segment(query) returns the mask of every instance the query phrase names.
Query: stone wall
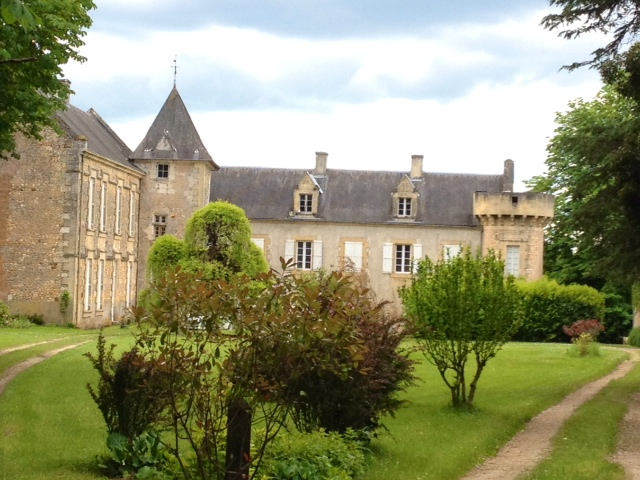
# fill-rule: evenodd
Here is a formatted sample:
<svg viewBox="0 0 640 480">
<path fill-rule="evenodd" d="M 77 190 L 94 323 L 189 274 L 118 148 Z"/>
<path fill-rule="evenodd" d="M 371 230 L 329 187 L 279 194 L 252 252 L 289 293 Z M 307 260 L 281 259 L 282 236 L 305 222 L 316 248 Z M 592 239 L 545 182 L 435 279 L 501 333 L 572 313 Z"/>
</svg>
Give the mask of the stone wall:
<svg viewBox="0 0 640 480">
<path fill-rule="evenodd" d="M 138 283 L 140 290 L 147 285 L 146 268 L 147 254 L 155 239 L 154 218 L 157 214 L 167 218 L 166 233 L 183 239 L 187 221 L 194 212 L 209 203 L 210 183 L 212 164 L 206 161 L 163 160 L 136 160 L 136 165 L 147 173 L 141 183 L 141 191 L 139 237 L 140 243 L 138 265 Z M 169 164 L 169 178 L 157 178 L 157 164 Z"/>
<path fill-rule="evenodd" d="M 63 212 L 68 189 L 65 180 L 67 150 L 73 146 L 68 138 L 58 135 L 51 130 L 45 130 L 42 141 L 35 142 L 18 135 L 16 139 L 18 149 L 21 153 L 21 158 L 0 162 L 0 300 L 7 302 L 15 313 L 43 313 L 48 321 L 59 322 L 63 320 L 59 307 L 64 259 L 62 236 L 64 219 Z"/>
<path fill-rule="evenodd" d="M 321 241 L 322 257 L 321 267 L 325 270 L 335 270 L 344 266 L 345 242 L 361 242 L 363 246 L 363 271 L 367 276 L 378 301 L 390 301 L 394 313 L 401 313 L 402 306 L 398 294 L 398 289 L 412 279 L 411 274 L 383 272 L 383 250 L 385 244 L 401 244 L 420 245 L 422 250 L 421 258 L 427 256 L 433 260 L 441 259 L 446 245 L 459 245 L 476 249 L 481 246 L 482 233 L 480 228 L 470 227 L 427 227 L 419 225 L 391 225 L 331 224 L 309 221 L 264 221 L 252 220 L 252 237 L 261 239 L 267 259 L 272 267 L 280 271 L 280 257 L 286 258 L 286 241 L 298 240 Z"/>
</svg>

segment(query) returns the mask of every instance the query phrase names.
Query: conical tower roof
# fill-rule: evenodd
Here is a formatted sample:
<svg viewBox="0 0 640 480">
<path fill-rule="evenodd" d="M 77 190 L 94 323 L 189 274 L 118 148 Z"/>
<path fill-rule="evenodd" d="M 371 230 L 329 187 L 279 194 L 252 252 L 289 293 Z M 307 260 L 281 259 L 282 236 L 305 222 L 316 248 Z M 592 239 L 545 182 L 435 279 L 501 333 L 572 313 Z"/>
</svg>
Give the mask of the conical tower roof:
<svg viewBox="0 0 640 480">
<path fill-rule="evenodd" d="M 144 138 L 129 158 L 133 160 L 159 159 L 176 160 L 185 160 L 189 161 L 198 160 L 211 162 L 217 170 L 218 168 L 202 142 L 185 105 L 175 85 Z"/>
</svg>

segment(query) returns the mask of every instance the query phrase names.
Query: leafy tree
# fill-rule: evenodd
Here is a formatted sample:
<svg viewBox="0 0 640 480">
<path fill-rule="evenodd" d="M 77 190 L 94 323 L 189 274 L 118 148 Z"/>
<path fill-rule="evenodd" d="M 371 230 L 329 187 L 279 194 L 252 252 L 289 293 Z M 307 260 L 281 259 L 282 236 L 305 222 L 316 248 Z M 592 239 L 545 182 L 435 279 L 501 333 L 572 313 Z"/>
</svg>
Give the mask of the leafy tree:
<svg viewBox="0 0 640 480">
<path fill-rule="evenodd" d="M 578 281 L 585 277 L 607 279 L 618 285 L 628 286 L 640 276 L 640 219 L 637 214 L 640 203 L 640 118 L 634 101 L 621 95 L 613 86 L 605 86 L 593 101 L 576 100 L 570 103 L 569 111 L 557 114 L 555 134 L 548 145 L 547 174 L 532 178 L 528 185 L 536 191 L 555 194 L 556 200 L 556 215 L 549 228 L 548 237 L 553 240 L 548 244 L 545 254 L 553 276 L 562 282 Z"/>
<path fill-rule="evenodd" d="M 452 405 L 457 408 L 472 408 L 479 379 L 487 363 L 516 332 L 521 323 L 520 304 L 522 299 L 512 276 L 504 277 L 504 263 L 491 252 L 483 257 L 480 251 L 473 254 L 468 248 L 463 254 L 448 261 L 442 259 L 435 263 L 427 258 L 420 262 L 418 270 L 410 286 L 401 289 L 401 295 L 407 316 L 428 361 L 436 366 L 442 378 L 451 391 Z M 475 372 L 467 387 L 466 369 L 470 356 L 475 360 Z"/>
<path fill-rule="evenodd" d="M 553 13 L 544 17 L 541 23 L 544 28 L 550 30 L 560 29 L 559 36 L 568 39 L 574 39 L 586 33 L 595 32 L 613 33 L 611 41 L 603 47 L 598 48 L 593 52 L 590 60 L 575 62 L 565 67 L 571 70 L 584 66 L 600 67 L 608 61 L 614 59 L 623 48 L 637 39 L 640 31 L 640 7 L 636 0 L 549 0 L 549 5 L 562 8 L 559 13 Z"/>
<path fill-rule="evenodd" d="M 16 157 L 14 135 L 18 132 L 34 138 L 39 138 L 44 127 L 58 128 L 54 116 L 55 112 L 64 109 L 70 92 L 70 85 L 60 80 L 61 66 L 72 60 L 81 62 L 85 60 L 77 51 L 84 43 L 82 39 L 92 22 L 88 12 L 96 7 L 92 0 L 0 0 L 0 107 L 0 158 Z"/>
<path fill-rule="evenodd" d="M 175 236 L 166 234 L 156 239 L 149 252 L 148 259 L 147 273 L 151 279 L 160 278 L 168 271 L 176 267 L 179 263 L 183 256 L 184 246 L 182 241 Z"/>
<path fill-rule="evenodd" d="M 262 251 L 251 240 L 251 225 L 244 212 L 241 208 L 224 201 L 220 201 L 211 203 L 194 213 L 187 223 L 184 242 L 184 263 L 180 264 L 191 270 L 204 269 L 210 269 L 213 275 L 229 277 L 229 275 L 242 272 L 249 276 L 268 271 L 268 265 Z"/>
</svg>

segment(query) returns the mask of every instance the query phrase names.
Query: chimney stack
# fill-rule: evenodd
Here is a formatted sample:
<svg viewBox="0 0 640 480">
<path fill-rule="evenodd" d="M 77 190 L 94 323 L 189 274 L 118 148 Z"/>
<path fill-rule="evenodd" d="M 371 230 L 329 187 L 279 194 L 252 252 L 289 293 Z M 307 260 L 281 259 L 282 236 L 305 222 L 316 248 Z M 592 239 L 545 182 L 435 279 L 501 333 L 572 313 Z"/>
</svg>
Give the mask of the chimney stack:
<svg viewBox="0 0 640 480">
<path fill-rule="evenodd" d="M 412 162 L 411 167 L 410 178 L 415 179 L 422 178 L 423 168 L 423 155 L 412 155 Z"/>
<path fill-rule="evenodd" d="M 316 152 L 316 165 L 314 173 L 317 175 L 326 175 L 327 165 L 327 161 L 328 153 L 322 152 Z"/>
<path fill-rule="evenodd" d="M 504 161 L 503 186 L 503 192 L 512 192 L 514 185 L 514 164 L 513 160 L 508 159 Z"/>
</svg>

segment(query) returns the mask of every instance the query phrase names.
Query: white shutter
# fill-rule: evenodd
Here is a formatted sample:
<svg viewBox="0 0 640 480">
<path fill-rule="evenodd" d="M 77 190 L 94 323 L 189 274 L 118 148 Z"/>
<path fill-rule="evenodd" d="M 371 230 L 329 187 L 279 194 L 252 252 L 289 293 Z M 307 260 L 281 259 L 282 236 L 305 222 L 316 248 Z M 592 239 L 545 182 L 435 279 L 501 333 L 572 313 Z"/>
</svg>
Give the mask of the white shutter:
<svg viewBox="0 0 640 480">
<path fill-rule="evenodd" d="M 346 241 L 344 245 L 345 251 L 344 255 L 345 259 L 349 259 L 351 262 L 353 267 L 356 272 L 362 271 L 363 263 L 363 242 L 350 242 Z"/>
<path fill-rule="evenodd" d="M 284 257 L 287 262 L 293 259 L 294 257 L 295 246 L 295 242 L 292 240 L 287 240 L 285 244 L 285 255 Z"/>
<path fill-rule="evenodd" d="M 418 268 L 418 264 L 421 259 L 422 261 L 423 253 L 423 249 L 422 244 L 414 244 L 413 247 L 413 257 L 412 261 L 413 261 L 412 267 L 413 273 L 416 273 Z"/>
<path fill-rule="evenodd" d="M 312 256 L 313 254 L 312 263 L 312 270 L 319 270 L 322 266 L 322 241 L 318 240 L 313 241 L 313 247 Z"/>
<path fill-rule="evenodd" d="M 383 246 L 383 256 L 382 269 L 383 273 L 392 273 L 393 267 L 393 244 L 385 243 Z"/>
</svg>

